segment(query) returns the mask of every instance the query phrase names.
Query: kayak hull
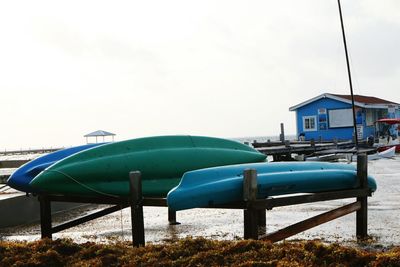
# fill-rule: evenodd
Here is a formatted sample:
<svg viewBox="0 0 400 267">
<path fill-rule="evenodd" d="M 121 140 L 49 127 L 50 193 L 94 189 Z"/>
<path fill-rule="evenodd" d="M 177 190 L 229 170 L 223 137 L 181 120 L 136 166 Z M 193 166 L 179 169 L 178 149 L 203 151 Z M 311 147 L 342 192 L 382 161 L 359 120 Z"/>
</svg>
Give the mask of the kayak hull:
<svg viewBox="0 0 400 267">
<path fill-rule="evenodd" d="M 266 156 L 243 144 L 229 140 L 209 137 L 193 136 L 160 136 L 154 137 L 142 138 L 113 143 L 78 153 L 55 164 L 38 175 L 30 184 L 34 187 L 52 193 L 67 195 L 89 196 L 94 195 L 129 196 L 129 171 L 140 171 L 142 175 L 143 196 L 152 197 L 165 197 L 169 190 L 176 186 L 185 172 L 198 169 L 216 166 L 265 161 Z"/>
<path fill-rule="evenodd" d="M 33 193 L 38 193 L 29 183 L 41 172 L 45 169 L 57 162 L 65 158 L 81 151 L 86 150 L 103 144 L 105 143 L 97 143 L 95 144 L 90 144 L 73 147 L 60 150 L 44 155 L 26 163 L 19 168 L 11 175 L 7 181 L 7 185 L 13 188 L 24 192 Z"/>
<path fill-rule="evenodd" d="M 185 173 L 179 185 L 169 192 L 167 198 L 167 202 L 170 209 L 175 210 L 181 210 L 193 208 L 202 208 L 239 201 L 243 200 L 243 171 L 246 169 L 257 169 L 258 193 L 258 198 L 266 198 L 272 196 L 299 193 L 312 193 L 336 190 L 344 190 L 358 187 L 359 183 L 354 166 L 346 164 L 303 162 L 291 163 L 293 162 L 286 162 L 284 163 L 244 164 L 235 166 L 231 166 L 212 168 L 194 171 Z M 373 192 L 376 190 L 376 182 L 372 177 L 368 177 L 369 186 Z"/>
</svg>

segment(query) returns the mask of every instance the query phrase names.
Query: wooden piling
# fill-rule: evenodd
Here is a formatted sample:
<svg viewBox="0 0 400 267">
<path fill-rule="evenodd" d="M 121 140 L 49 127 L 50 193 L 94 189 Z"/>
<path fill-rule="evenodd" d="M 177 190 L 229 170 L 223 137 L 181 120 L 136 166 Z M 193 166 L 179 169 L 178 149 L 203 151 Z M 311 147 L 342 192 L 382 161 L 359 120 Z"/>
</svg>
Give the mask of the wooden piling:
<svg viewBox="0 0 400 267">
<path fill-rule="evenodd" d="M 291 145 L 290 140 L 286 140 L 284 141 L 285 147 L 286 148 L 290 148 Z M 290 152 L 289 155 L 290 157 Z"/>
<path fill-rule="evenodd" d="M 143 201 L 142 190 L 141 173 L 138 171 L 134 171 L 129 174 L 130 187 L 131 199 L 131 212 L 132 234 L 132 242 L 134 247 L 144 246 L 145 244 L 144 226 L 143 211 Z"/>
<path fill-rule="evenodd" d="M 243 200 L 247 203 L 246 208 L 244 211 L 244 239 L 251 239 L 258 240 L 258 217 L 257 211 L 252 204 L 256 200 L 257 196 L 257 171 L 254 169 L 247 169 L 244 171 L 243 188 Z"/>
<path fill-rule="evenodd" d="M 338 148 L 338 140 L 335 136 L 335 138 L 333 138 L 333 142 L 336 148 Z"/>
<path fill-rule="evenodd" d="M 356 236 L 360 239 L 364 239 L 368 237 L 367 229 L 368 219 L 368 212 L 367 195 L 361 197 L 357 197 L 357 200 L 361 205 L 360 209 L 356 213 Z M 368 159 L 366 153 L 361 153 L 363 154 L 358 154 L 357 159 L 357 178 L 359 179 L 360 189 L 368 189 L 367 166 Z"/>
<path fill-rule="evenodd" d="M 280 127 L 281 131 L 280 136 L 280 140 L 283 144 L 285 140 L 284 126 L 283 122 L 282 124 L 281 122 Z"/>
<path fill-rule="evenodd" d="M 316 148 L 315 143 L 315 139 L 313 138 L 312 137 L 310 141 L 310 145 L 315 151 Z"/>
</svg>

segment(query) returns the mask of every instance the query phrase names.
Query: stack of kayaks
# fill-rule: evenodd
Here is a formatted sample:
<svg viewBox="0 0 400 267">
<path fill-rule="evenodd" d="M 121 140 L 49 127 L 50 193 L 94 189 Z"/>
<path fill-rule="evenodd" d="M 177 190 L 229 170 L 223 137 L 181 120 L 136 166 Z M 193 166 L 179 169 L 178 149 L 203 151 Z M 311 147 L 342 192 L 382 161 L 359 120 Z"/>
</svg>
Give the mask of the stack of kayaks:
<svg viewBox="0 0 400 267">
<path fill-rule="evenodd" d="M 22 166 L 7 180 L 10 186 L 22 191 L 72 196 L 129 196 L 129 172 L 140 171 L 142 175 L 142 189 L 144 197 L 167 197 L 168 206 L 174 210 L 207 207 L 239 201 L 243 199 L 243 170 L 254 169 L 258 172 L 258 198 L 297 193 L 309 193 L 356 188 L 359 184 L 354 165 L 314 162 L 299 162 L 265 163 L 266 156 L 248 146 L 235 141 L 211 137 L 191 136 L 157 136 L 104 144 L 87 145 L 61 150 L 36 159 Z M 370 191 L 376 191 L 376 183 L 372 177 L 368 177 Z"/>
<path fill-rule="evenodd" d="M 84 150 L 92 148 L 103 144 L 105 143 L 98 143 L 94 144 L 90 144 L 73 147 L 60 150 L 45 155 L 37 158 L 23 165 L 19 168 L 11 175 L 7 181 L 7 185 L 11 187 L 24 192 L 33 193 L 37 193 L 38 191 L 31 187 L 29 184 L 32 180 L 35 177 L 41 172 L 48 167 L 61 160 L 69 156 Z"/>
<path fill-rule="evenodd" d="M 107 144 L 78 152 L 55 163 L 44 170 L 32 180 L 30 184 L 35 190 L 52 194 L 58 194 L 76 196 L 129 196 L 129 173 L 136 170 L 142 172 L 143 195 L 149 197 L 166 197 L 167 193 L 179 183 L 184 173 L 193 170 L 218 166 L 265 161 L 266 156 L 248 146 L 235 141 L 217 138 L 196 136 L 160 136 L 135 139 Z"/>
<path fill-rule="evenodd" d="M 335 190 L 353 189 L 359 186 L 359 180 L 357 177 L 354 165 L 345 164 L 312 162 L 284 162 L 280 163 L 269 163 L 247 164 L 210 168 L 188 172 L 184 174 L 179 185 L 170 191 L 167 197 L 168 206 L 173 210 L 181 210 L 193 208 L 211 207 L 215 205 L 225 204 L 243 200 L 243 171 L 246 169 L 255 169 L 258 173 L 257 177 L 258 185 L 258 198 L 263 198 L 280 195 L 299 193 L 312 193 Z M 371 191 L 376 191 L 376 182 L 372 177 L 368 177 L 368 185 Z"/>
</svg>

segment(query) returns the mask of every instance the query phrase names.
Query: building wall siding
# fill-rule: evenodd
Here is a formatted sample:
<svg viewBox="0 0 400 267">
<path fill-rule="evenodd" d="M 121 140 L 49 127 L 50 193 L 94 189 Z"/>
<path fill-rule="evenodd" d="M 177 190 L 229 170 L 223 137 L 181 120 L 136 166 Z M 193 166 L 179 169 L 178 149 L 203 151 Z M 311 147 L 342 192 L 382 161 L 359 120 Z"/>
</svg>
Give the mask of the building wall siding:
<svg viewBox="0 0 400 267">
<path fill-rule="evenodd" d="M 351 105 L 346 103 L 328 98 L 323 98 L 302 107 L 298 108 L 296 114 L 297 135 L 304 134 L 305 140 L 309 140 L 313 139 L 317 140 L 321 138 L 323 140 L 334 140 L 332 139 L 348 140 L 352 138 L 354 130 L 354 127 L 329 128 L 329 110 L 338 109 L 350 109 Z M 316 126 L 317 130 L 315 131 L 304 131 L 303 124 L 303 116 L 317 116 Z M 318 109 L 326 109 L 326 129 L 321 129 L 321 123 L 318 118 L 319 118 Z M 361 119 L 363 125 L 365 125 L 365 115 L 363 111 Z M 371 132 L 364 127 L 364 131 Z M 360 123 L 360 120 L 357 121 Z"/>
</svg>

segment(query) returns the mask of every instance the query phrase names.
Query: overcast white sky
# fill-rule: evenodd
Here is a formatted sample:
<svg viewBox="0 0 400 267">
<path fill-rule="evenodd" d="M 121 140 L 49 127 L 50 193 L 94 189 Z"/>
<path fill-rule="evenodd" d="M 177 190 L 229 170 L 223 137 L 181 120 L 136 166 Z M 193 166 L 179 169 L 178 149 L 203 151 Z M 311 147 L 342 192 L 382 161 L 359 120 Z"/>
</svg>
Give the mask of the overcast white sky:
<svg viewBox="0 0 400 267">
<path fill-rule="evenodd" d="M 152 135 L 183 134 L 231 137 L 279 135 L 281 121 L 285 124 L 286 133 L 295 134 L 295 114 L 288 111 L 289 107 L 326 92 L 348 94 L 349 90 L 337 4 L 337 0 L 223 1 L 161 1 L 0 1 L 0 149 L 78 145 L 85 142 L 84 134 L 100 129 L 117 133 L 116 139 L 121 140 Z M 400 103 L 400 0 L 341 0 L 351 61 L 355 93 L 375 96 Z"/>
</svg>

